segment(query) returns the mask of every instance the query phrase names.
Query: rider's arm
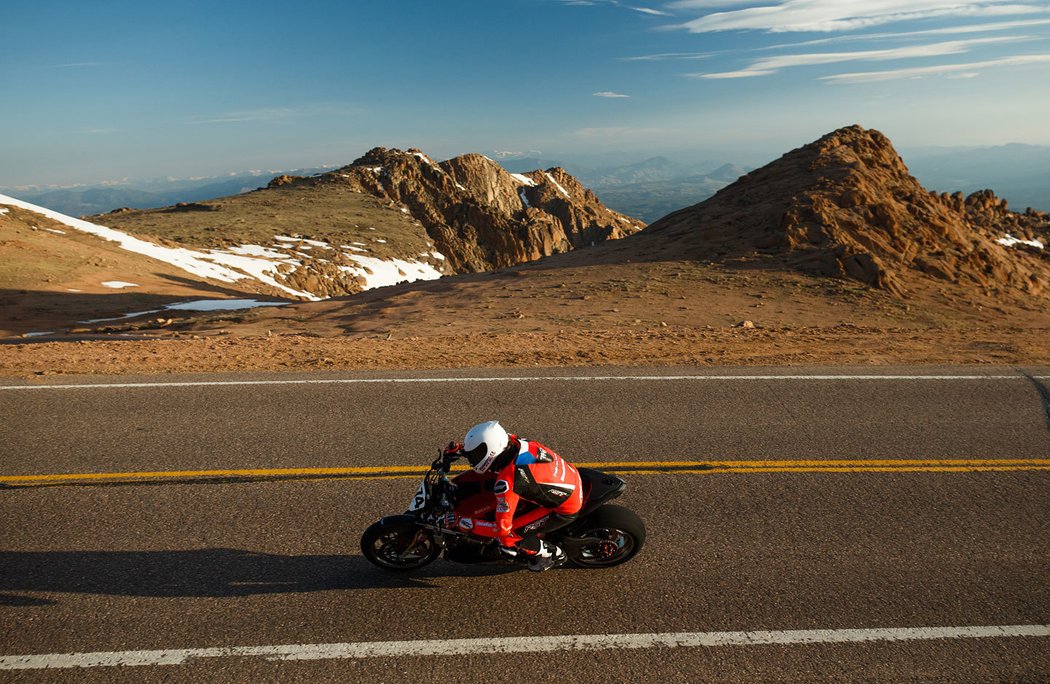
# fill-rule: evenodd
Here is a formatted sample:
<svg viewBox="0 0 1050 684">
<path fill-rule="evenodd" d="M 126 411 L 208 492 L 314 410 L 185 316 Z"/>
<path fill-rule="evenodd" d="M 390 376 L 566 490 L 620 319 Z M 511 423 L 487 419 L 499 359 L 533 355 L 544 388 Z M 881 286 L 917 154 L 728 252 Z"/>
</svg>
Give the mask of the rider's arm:
<svg viewBox="0 0 1050 684">
<path fill-rule="evenodd" d="M 506 547 L 513 547 L 522 539 L 513 533 L 513 518 L 520 498 L 513 488 L 515 465 L 513 461 L 499 473 L 493 490 L 496 500 L 496 512 L 495 516 L 496 530 L 500 544 Z"/>
</svg>

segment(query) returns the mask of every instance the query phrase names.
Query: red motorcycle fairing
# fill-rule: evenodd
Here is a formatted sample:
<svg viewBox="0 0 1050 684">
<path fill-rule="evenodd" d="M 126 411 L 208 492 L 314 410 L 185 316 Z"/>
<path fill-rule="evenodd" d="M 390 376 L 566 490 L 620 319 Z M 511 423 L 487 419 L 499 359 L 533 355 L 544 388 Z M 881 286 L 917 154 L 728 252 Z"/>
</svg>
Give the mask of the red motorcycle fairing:
<svg viewBox="0 0 1050 684">
<path fill-rule="evenodd" d="M 499 533 L 495 522 L 497 501 L 492 489 L 497 478 L 497 474 L 489 473 L 479 474 L 468 470 L 451 479 L 457 487 L 459 501 L 454 510 L 456 518 L 455 528 L 462 532 L 486 538 L 498 539 Z M 518 507 L 513 522 L 515 533 L 526 532 L 525 528 L 550 514 L 550 509 L 539 507 L 532 503 L 522 500 Z"/>
</svg>

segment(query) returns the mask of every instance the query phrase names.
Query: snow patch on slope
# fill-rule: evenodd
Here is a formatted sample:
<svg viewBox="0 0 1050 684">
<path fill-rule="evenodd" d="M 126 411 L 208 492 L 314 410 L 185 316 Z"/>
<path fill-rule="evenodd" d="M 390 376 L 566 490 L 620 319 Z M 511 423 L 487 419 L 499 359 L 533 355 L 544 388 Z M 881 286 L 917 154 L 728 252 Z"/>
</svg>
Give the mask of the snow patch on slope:
<svg viewBox="0 0 1050 684">
<path fill-rule="evenodd" d="M 569 194 L 554 178 L 550 173 L 544 172 L 544 174 L 549 181 L 554 185 L 559 192 L 567 198 L 570 198 Z"/>
<path fill-rule="evenodd" d="M 1034 247 L 1040 249 L 1044 249 L 1045 245 L 1038 239 L 1028 240 L 1019 239 L 1008 233 L 1005 237 L 997 239 L 996 242 L 1007 247 L 1013 247 L 1019 245 Z"/>
<path fill-rule="evenodd" d="M 69 217 L 54 211 L 5 196 L 0 194 L 0 204 L 8 204 L 30 210 L 76 229 L 117 243 L 123 248 L 173 265 L 201 278 L 233 282 L 249 277 L 300 298 L 318 302 L 321 298 L 311 293 L 293 289 L 277 281 L 278 268 L 285 265 L 296 268 L 302 265 L 304 259 L 326 262 L 300 250 L 318 249 L 338 251 L 360 266 L 340 266 L 341 270 L 357 275 L 364 281 L 364 290 L 405 282 L 440 278 L 442 273 L 427 262 L 397 259 L 385 260 L 360 254 L 369 250 L 360 242 L 340 246 L 341 251 L 324 241 L 276 234 L 271 247 L 249 244 L 203 251 L 160 246 L 113 229 Z M 116 281 L 107 281 L 109 287 L 129 287 L 137 285 Z M 429 255 L 433 260 L 444 261 L 445 256 L 434 250 Z M 375 238 L 376 243 L 386 243 L 385 239 Z"/>
<path fill-rule="evenodd" d="M 208 253 L 184 248 L 169 248 L 140 239 L 123 232 L 67 216 L 61 213 L 0 194 L 0 203 L 19 207 L 39 214 L 75 229 L 116 243 L 123 249 L 165 262 L 201 278 L 230 283 L 249 277 L 253 277 L 295 296 L 315 301 L 320 299 L 313 294 L 292 289 L 275 281 L 270 272 L 277 267 L 272 261 L 227 254 L 218 250 L 212 250 Z M 241 268 L 245 272 L 240 272 L 229 267 Z"/>
</svg>

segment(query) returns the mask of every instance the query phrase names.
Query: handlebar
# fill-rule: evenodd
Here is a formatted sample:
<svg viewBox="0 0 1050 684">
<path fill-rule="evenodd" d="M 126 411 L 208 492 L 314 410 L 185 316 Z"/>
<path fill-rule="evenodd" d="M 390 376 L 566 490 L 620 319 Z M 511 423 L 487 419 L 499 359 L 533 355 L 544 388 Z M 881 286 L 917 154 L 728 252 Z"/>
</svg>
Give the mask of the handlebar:
<svg viewBox="0 0 1050 684">
<path fill-rule="evenodd" d="M 462 456 L 462 452 L 451 452 L 447 449 L 439 452 L 438 458 L 433 461 L 430 467 L 446 475 L 449 471 L 452 463 L 457 460 Z"/>
</svg>

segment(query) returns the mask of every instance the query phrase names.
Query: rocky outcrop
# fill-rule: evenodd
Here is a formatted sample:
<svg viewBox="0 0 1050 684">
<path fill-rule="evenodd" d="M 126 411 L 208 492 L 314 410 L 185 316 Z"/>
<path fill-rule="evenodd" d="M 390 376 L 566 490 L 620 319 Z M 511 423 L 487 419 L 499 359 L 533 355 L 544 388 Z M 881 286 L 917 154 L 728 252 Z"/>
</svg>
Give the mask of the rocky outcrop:
<svg viewBox="0 0 1050 684">
<path fill-rule="evenodd" d="M 275 177 L 268 183 L 267 188 L 271 189 L 294 183 L 295 182 L 300 180 L 304 177 L 294 175 L 282 174 L 282 175 Z"/>
<path fill-rule="evenodd" d="M 479 154 L 469 154 L 438 163 L 418 149 L 402 150 L 375 148 L 349 166 L 311 180 L 318 184 L 337 183 L 382 199 L 420 221 L 440 252 L 447 257 L 453 272 L 476 272 L 505 267 L 632 234 L 644 227 L 640 222 L 607 209 L 598 198 L 562 169 L 537 170 L 526 174 L 510 174 L 495 162 Z"/>
<path fill-rule="evenodd" d="M 1032 211 L 1021 214 L 1008 211 L 1006 203 L 987 190 L 966 197 L 928 192 L 913 178 L 885 135 L 854 125 L 832 133 L 740 178 L 705 202 L 674 213 L 652 224 L 643 234 L 666 243 L 664 248 L 685 250 L 697 257 L 718 259 L 760 254 L 785 262 L 807 273 L 851 279 L 902 295 L 913 278 L 925 276 L 939 280 L 972 284 L 983 289 L 1007 287 L 1032 295 L 1047 292 L 1050 263 L 1042 250 L 1032 247 L 1029 254 L 998 242 L 1008 234 L 1022 240 L 1046 239 L 1050 232 L 1047 215 Z"/>
</svg>

